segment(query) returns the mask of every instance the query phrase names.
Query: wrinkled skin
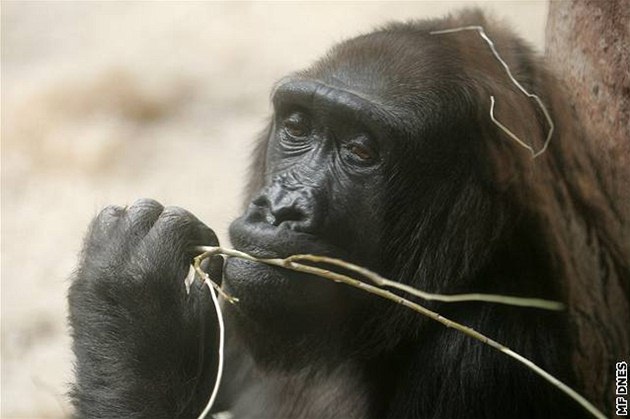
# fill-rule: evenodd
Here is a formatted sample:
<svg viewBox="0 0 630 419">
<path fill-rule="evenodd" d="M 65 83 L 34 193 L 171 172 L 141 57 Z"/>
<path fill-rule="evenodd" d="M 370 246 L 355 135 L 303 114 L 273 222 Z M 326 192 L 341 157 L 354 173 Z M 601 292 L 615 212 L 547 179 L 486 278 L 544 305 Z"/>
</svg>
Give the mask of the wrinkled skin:
<svg viewBox="0 0 630 419">
<path fill-rule="evenodd" d="M 427 35 L 430 29 L 456 26 L 462 22 L 436 21 L 393 26 L 340 44 L 311 68 L 281 80 L 273 92 L 274 115 L 257 148 L 247 208 L 229 229 L 233 246 L 258 257 L 282 257 L 302 253 L 329 255 L 364 265 L 390 278 L 430 291 L 449 293 L 476 291 L 563 299 L 550 259 L 536 239 L 539 227 L 534 216 L 518 205 L 499 185 L 488 156 L 488 144 L 506 144 L 482 117 L 488 104 L 478 96 L 487 81 L 460 43 Z M 330 281 L 238 259 L 225 262 L 223 286 L 240 300 L 237 305 L 224 304 L 228 332 L 226 372 L 214 411 L 229 410 L 237 417 L 488 418 L 581 417 L 582 411 L 550 385 L 492 349 L 393 304 Z M 69 297 L 78 375 L 73 395 L 79 417 L 193 417 L 203 409 L 216 372 L 216 320 L 207 290 L 195 282 L 188 295 L 183 285 L 194 244 L 217 245 L 213 232 L 187 211 L 142 199 L 128 208 L 108 207 L 93 221 Z M 570 347 L 564 314 L 481 303 L 455 305 L 428 305 L 505 343 L 571 384 L 572 378 L 567 360 Z M 542 90 L 532 72 L 531 53 L 514 36 L 496 30 L 514 50 L 509 60 L 527 84 Z M 221 264 L 214 260 L 207 268 L 214 278 L 221 278 Z M 484 18 L 472 12 L 462 20 Z"/>
</svg>

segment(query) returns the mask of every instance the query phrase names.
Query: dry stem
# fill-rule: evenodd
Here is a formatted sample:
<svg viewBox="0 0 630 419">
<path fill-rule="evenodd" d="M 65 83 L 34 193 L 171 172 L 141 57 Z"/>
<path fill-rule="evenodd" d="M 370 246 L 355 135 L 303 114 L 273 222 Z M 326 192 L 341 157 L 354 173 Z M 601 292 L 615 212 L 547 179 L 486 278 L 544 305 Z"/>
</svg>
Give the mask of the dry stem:
<svg viewBox="0 0 630 419">
<path fill-rule="evenodd" d="M 194 259 L 194 268 L 203 279 L 208 277 L 200 268 L 201 261 L 211 256 L 222 255 L 233 257 L 285 268 L 318 276 L 358 288 L 385 299 L 391 300 L 438 322 L 449 328 L 455 329 L 511 357 L 539 375 L 580 404 L 596 418 L 605 419 L 604 414 L 577 392 L 541 368 L 533 362 L 503 345 L 471 328 L 448 319 L 433 311 L 391 292 L 339 273 L 320 268 L 302 264 L 295 261 L 307 261 L 328 263 L 360 274 L 379 286 L 394 288 L 410 293 L 421 298 L 446 302 L 471 301 L 481 301 L 557 310 L 562 308 L 561 304 L 553 301 L 485 294 L 472 294 L 450 295 L 429 294 L 408 286 L 388 280 L 369 270 L 337 259 L 311 255 L 297 255 L 282 259 L 259 259 L 240 251 L 219 247 L 201 246 L 196 249 L 203 253 Z M 235 304 L 236 299 L 220 291 L 223 296 L 229 301 Z M 219 285 L 213 284 L 215 288 L 220 289 Z"/>
</svg>

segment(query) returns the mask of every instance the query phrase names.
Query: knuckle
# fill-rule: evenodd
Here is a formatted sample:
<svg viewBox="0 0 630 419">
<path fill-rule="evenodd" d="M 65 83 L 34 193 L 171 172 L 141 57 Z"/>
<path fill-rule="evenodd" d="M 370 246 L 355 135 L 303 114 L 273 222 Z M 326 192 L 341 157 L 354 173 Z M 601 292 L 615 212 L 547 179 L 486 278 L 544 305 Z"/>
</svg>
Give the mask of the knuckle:
<svg viewBox="0 0 630 419">
<path fill-rule="evenodd" d="M 141 210 L 162 210 L 164 207 L 158 201 L 148 198 L 137 199 L 132 205 L 131 208 L 133 208 Z"/>
<path fill-rule="evenodd" d="M 192 232 L 193 226 L 196 225 L 196 218 L 189 212 L 179 207 L 170 206 L 163 209 L 153 227 L 153 236 L 158 235 L 160 236 L 167 235 L 173 240 L 178 242 L 189 236 Z"/>
<path fill-rule="evenodd" d="M 150 199 L 141 199 L 134 202 L 134 203 L 128 210 L 127 215 L 129 224 L 132 230 L 137 231 L 147 231 L 158 218 L 165 208 L 157 201 Z"/>
<path fill-rule="evenodd" d="M 120 206 L 114 205 L 108 205 L 100 212 L 97 218 L 104 217 L 120 217 L 125 212 L 125 208 Z"/>
<path fill-rule="evenodd" d="M 185 223 L 195 220 L 195 217 L 188 211 L 180 207 L 173 206 L 165 207 L 160 217 L 161 218 L 170 221 L 177 221 Z"/>
<path fill-rule="evenodd" d="M 93 221 L 93 225 L 108 225 L 113 223 L 119 220 L 123 216 L 126 208 L 114 205 L 109 205 L 100 211 Z"/>
<path fill-rule="evenodd" d="M 92 221 L 88 229 L 84 239 L 83 252 L 90 255 L 98 254 L 100 258 L 110 259 L 116 252 L 121 235 L 121 222 L 126 208 L 114 205 L 109 205 L 100 211 L 100 212 Z"/>
</svg>

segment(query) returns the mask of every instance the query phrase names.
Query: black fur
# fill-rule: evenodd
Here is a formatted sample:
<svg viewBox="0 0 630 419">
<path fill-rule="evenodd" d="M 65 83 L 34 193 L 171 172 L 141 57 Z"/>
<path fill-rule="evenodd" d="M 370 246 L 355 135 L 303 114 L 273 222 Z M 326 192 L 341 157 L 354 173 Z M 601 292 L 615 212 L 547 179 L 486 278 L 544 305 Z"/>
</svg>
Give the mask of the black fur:
<svg viewBox="0 0 630 419">
<path fill-rule="evenodd" d="M 85 243 L 79 267 L 69 293 L 70 321 L 72 326 L 76 359 L 76 381 L 72 395 L 78 417 L 119 418 L 145 417 L 156 418 L 191 417 L 208 398 L 206 390 L 216 375 L 216 362 L 207 350 L 216 344 L 216 317 L 207 288 L 198 281 L 191 286 L 190 294 L 186 293 L 183 280 L 186 276 L 190 261 L 188 250 L 191 244 L 217 244 L 216 236 L 193 216 L 182 209 L 172 207 L 164 208 L 153 200 L 140 200 L 128 208 L 110 206 L 103 210 L 93 221 Z M 220 266 L 213 265 L 214 275 L 220 276 Z"/>
<path fill-rule="evenodd" d="M 249 190 L 250 204 L 229 230 L 235 247 L 265 258 L 301 253 L 329 254 L 367 266 L 385 276 L 434 293 L 486 292 L 564 300 L 564 285 L 551 250 L 541 239 L 543 225 L 527 188 L 530 155 L 500 134 L 488 119 L 489 94 L 496 95 L 505 119 L 518 133 L 539 144 L 547 129 L 539 111 L 516 90 L 476 33 L 431 36 L 428 31 L 482 23 L 522 83 L 544 97 L 552 92 L 547 73 L 521 41 L 473 11 L 445 20 L 396 24 L 342 43 L 307 70 L 283 80 L 273 94 L 275 114 L 257 148 Z M 303 418 L 335 417 L 386 418 L 578 418 L 585 413 L 567 396 L 504 354 L 399 306 L 336 283 L 232 258 L 225 265 L 224 287 L 241 301 L 225 307 L 229 332 L 227 370 L 215 411 L 230 409 L 236 417 Z M 164 209 L 154 201 L 140 201 L 127 209 L 107 208 L 93 222 L 69 297 L 77 366 L 73 398 L 80 417 L 194 417 L 204 406 L 216 367 L 216 324 L 207 291 L 195 285 L 187 296 L 182 285 L 193 243 L 217 243 L 213 233 L 184 210 Z M 573 349 L 564 313 L 483 303 L 426 304 L 510 347 L 569 384 L 575 384 L 568 359 Z"/>
</svg>

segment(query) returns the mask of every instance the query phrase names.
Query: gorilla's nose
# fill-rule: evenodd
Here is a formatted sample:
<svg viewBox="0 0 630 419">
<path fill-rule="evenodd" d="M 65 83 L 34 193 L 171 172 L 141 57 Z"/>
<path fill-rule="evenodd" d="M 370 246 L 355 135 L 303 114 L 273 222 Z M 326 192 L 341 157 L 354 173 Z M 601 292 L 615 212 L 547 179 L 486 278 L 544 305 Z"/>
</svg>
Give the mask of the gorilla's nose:
<svg viewBox="0 0 630 419">
<path fill-rule="evenodd" d="M 298 231 L 309 232 L 313 229 L 314 211 L 314 206 L 312 193 L 305 189 L 294 189 L 290 190 L 277 186 L 272 186 L 267 189 L 253 201 L 250 210 L 254 212 L 254 217 L 260 222 L 265 222 L 274 226 L 280 227 L 284 227 Z"/>
</svg>

